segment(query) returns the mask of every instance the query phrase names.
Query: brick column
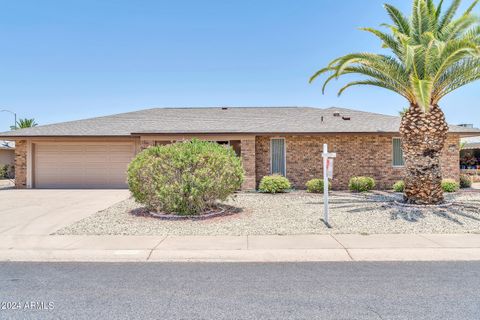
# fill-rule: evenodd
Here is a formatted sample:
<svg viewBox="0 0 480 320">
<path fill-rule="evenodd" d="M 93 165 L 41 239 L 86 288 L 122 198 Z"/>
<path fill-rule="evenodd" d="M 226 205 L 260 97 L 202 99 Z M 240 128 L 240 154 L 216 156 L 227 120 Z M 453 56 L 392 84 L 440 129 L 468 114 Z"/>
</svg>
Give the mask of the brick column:
<svg viewBox="0 0 480 320">
<path fill-rule="evenodd" d="M 245 178 L 244 182 L 242 186 L 242 190 L 254 190 L 256 187 L 256 167 L 255 144 L 255 138 L 249 140 L 241 140 L 241 155 L 243 167 L 245 171 Z"/>
<path fill-rule="evenodd" d="M 27 140 L 17 140 L 15 143 L 15 187 L 18 189 L 26 189 L 27 171 Z"/>
<path fill-rule="evenodd" d="M 459 163 L 460 159 L 460 136 L 453 134 L 449 134 L 442 152 L 441 158 L 441 162 L 443 178 L 446 179 L 446 178 L 453 179 L 459 182 L 460 171 L 460 167 Z"/>
</svg>

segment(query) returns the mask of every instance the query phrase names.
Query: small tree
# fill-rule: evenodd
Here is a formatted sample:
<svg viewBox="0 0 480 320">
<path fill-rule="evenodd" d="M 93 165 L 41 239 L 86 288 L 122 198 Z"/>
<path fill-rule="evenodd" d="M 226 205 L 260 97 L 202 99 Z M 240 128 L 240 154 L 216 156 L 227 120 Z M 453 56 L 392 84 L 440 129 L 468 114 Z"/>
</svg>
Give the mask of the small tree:
<svg viewBox="0 0 480 320">
<path fill-rule="evenodd" d="M 27 118 L 22 118 L 24 119 L 20 119 L 16 122 L 16 126 L 11 126 L 10 129 L 13 130 L 21 129 L 26 128 L 35 127 L 39 124 L 36 123 L 34 118 L 29 119 Z"/>
<path fill-rule="evenodd" d="M 130 164 L 128 170 L 128 182 L 130 190 L 136 201 L 144 205 L 152 211 L 185 215 L 195 215 L 203 213 L 208 209 L 215 207 L 218 200 L 225 200 L 232 194 L 241 187 L 244 177 L 244 172 L 241 161 L 232 148 L 225 148 L 217 143 L 195 140 L 150 148 L 138 154 Z"/>
</svg>

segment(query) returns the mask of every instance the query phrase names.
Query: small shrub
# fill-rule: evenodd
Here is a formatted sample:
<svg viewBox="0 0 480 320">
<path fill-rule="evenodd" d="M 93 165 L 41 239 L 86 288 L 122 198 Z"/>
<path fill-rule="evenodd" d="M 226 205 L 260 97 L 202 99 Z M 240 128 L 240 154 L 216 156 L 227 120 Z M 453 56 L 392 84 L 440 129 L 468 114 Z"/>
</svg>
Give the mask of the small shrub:
<svg viewBox="0 0 480 320">
<path fill-rule="evenodd" d="M 366 192 L 371 190 L 375 188 L 375 181 L 373 178 L 360 176 L 361 177 L 353 177 L 350 179 L 348 187 L 349 187 L 349 190 L 357 192 Z"/>
<path fill-rule="evenodd" d="M 403 180 L 398 180 L 400 181 L 395 182 L 393 186 L 393 190 L 396 192 L 402 192 L 404 191 L 405 185 Z"/>
<path fill-rule="evenodd" d="M 187 142 L 183 142 L 149 148 L 138 154 L 128 167 L 128 184 L 133 196 L 137 202 L 143 204 L 152 211 L 185 215 L 195 215 L 203 213 L 209 208 L 215 207 L 217 200 L 225 200 L 232 194 L 241 187 L 244 177 L 244 172 L 241 161 L 232 148 L 226 148 L 216 143 L 194 139 Z"/>
<path fill-rule="evenodd" d="M 454 192 L 458 191 L 460 186 L 458 182 L 453 179 L 444 179 L 441 184 L 442 188 L 444 192 Z"/>
<path fill-rule="evenodd" d="M 265 176 L 261 179 L 259 186 L 259 191 L 267 193 L 274 193 L 272 194 L 285 192 L 290 189 L 291 189 L 291 184 L 289 180 L 285 177 L 280 175 L 274 174 L 275 175 Z"/>
<path fill-rule="evenodd" d="M 469 175 L 461 174 L 460 177 L 460 188 L 470 188 L 472 184 L 472 179 Z"/>
<path fill-rule="evenodd" d="M 3 165 L 5 166 L 0 166 L 0 179 L 7 179 L 9 176 L 9 166 L 7 165 Z"/>
<path fill-rule="evenodd" d="M 13 165 L 2 165 L 4 166 L 0 166 L 0 179 L 10 179 L 14 178 L 14 174 L 15 168 Z"/>
<path fill-rule="evenodd" d="M 306 184 L 307 192 L 314 193 L 323 193 L 324 191 L 324 180 L 322 179 L 310 179 Z M 329 182 L 328 188 L 331 189 L 331 183 Z"/>
</svg>

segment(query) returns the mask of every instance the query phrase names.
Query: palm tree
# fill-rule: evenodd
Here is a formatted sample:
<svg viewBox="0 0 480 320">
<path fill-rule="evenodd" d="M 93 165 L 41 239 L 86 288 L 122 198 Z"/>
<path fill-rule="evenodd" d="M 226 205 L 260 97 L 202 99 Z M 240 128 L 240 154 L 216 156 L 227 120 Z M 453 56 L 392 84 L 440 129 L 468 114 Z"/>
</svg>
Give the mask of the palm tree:
<svg viewBox="0 0 480 320">
<path fill-rule="evenodd" d="M 370 85 L 384 88 L 397 93 L 407 99 L 410 105 L 407 112 L 402 116 L 400 131 L 406 170 L 404 198 L 407 203 L 428 204 L 437 204 L 444 201 L 441 185 L 442 176 L 440 164 L 440 155 L 447 137 L 448 125 L 438 103 L 442 98 L 453 91 L 480 78 L 480 21 L 472 12 L 479 0 L 475 0 L 461 15 L 455 16 L 462 0 L 454 0 L 444 12 L 445 2 L 442 0 L 436 5 L 433 0 L 413 0 L 413 12 L 409 18 L 393 6 L 386 4 L 385 8 L 393 23 L 383 25 L 390 32 L 385 32 L 371 28 L 361 28 L 382 40 L 383 47 L 389 50 L 392 54 L 357 53 L 349 54 L 335 59 L 326 67 L 318 71 L 311 77 L 310 82 L 326 72 L 329 76 L 324 83 L 322 92 L 331 80 L 347 74 L 359 74 L 367 78 L 350 82 L 340 89 L 339 96 L 349 87 L 360 85 Z"/>
<path fill-rule="evenodd" d="M 16 126 L 11 126 L 10 129 L 13 130 L 27 128 L 34 127 L 38 125 L 33 118 L 31 119 L 26 118 L 22 119 L 19 119 L 16 124 Z"/>
</svg>

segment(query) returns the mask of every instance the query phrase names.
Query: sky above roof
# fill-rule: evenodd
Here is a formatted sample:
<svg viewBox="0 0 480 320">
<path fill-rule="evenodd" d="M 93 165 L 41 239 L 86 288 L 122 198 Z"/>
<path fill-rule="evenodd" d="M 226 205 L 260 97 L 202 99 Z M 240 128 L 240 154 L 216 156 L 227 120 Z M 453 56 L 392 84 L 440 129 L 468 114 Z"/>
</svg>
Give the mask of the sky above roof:
<svg viewBox="0 0 480 320">
<path fill-rule="evenodd" d="M 394 115 L 407 104 L 399 95 L 380 89 L 367 87 L 352 89 L 339 98 L 335 94 L 342 83 L 331 84 L 325 96 L 320 93 L 321 82 L 310 85 L 307 80 L 311 74 L 339 55 L 357 51 L 382 52 L 379 42 L 370 35 L 357 29 L 363 26 L 375 27 L 388 20 L 382 5 L 385 0 L 355 1 L 306 0 L 293 2 L 289 0 L 192 1 L 52 1 L 4 1 L 0 15 L 0 36 L 2 40 L 0 83 L 0 108 L 15 111 L 19 117 L 35 118 L 39 124 L 54 123 L 155 107 L 248 106 L 311 106 L 325 107 L 336 106 Z M 478 106 L 480 81 L 450 95 L 441 102 L 450 124 L 471 123 L 480 128 L 480 110 Z M 7 113 L 0 113 L 0 132 L 8 130 L 13 123 L 13 116 Z M 405 11 L 410 11 L 410 0 L 388 0 Z"/>
</svg>

